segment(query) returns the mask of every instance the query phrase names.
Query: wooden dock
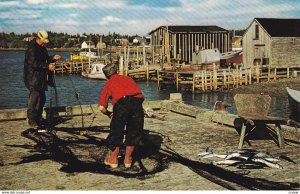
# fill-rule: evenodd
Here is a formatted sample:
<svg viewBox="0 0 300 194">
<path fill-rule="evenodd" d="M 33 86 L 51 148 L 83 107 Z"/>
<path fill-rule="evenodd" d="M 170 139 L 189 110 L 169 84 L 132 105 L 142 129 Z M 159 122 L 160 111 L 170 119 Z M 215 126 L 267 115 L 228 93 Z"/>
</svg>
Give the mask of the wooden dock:
<svg viewBox="0 0 300 194">
<path fill-rule="evenodd" d="M 243 85 L 249 85 L 251 84 L 286 78 L 287 79 L 299 76 L 300 72 L 300 66 L 290 67 L 253 67 L 249 68 L 241 67 L 222 69 L 217 69 L 213 64 L 213 68 L 208 70 L 198 70 L 186 71 L 178 69 L 176 70 L 162 70 L 161 65 L 159 64 L 149 64 L 146 61 L 145 65 L 137 65 L 133 68 L 129 68 L 128 64 L 124 63 L 122 55 L 119 61 L 114 61 L 119 67 L 119 74 L 127 75 L 137 80 L 156 80 L 159 88 L 166 86 L 176 87 L 177 91 L 181 89 L 193 92 L 202 92 L 223 90 L 227 90 L 233 88 L 237 88 Z M 77 74 L 87 70 L 90 68 L 88 61 L 67 61 L 56 63 L 56 73 L 61 74 L 67 73 L 72 74 Z M 104 63 L 106 61 L 100 61 Z"/>
<path fill-rule="evenodd" d="M 106 151 L 104 140 L 108 136 L 110 119 L 99 112 L 96 104 L 83 106 L 84 130 L 88 133 L 82 137 L 79 132 L 83 130 L 82 125 L 81 109 L 77 106 L 63 107 L 58 108 L 59 116 L 50 132 L 35 134 L 29 132 L 25 118 L 27 112 L 19 109 L 2 111 L 11 119 L 1 122 L 0 136 L 3 137 L 0 146 L 1 155 L 0 160 L 0 189 L 5 190 L 130 190 L 134 189 L 143 190 L 299 190 L 299 166 L 300 162 L 299 139 L 299 131 L 283 125 L 283 133 L 286 144 L 285 149 L 280 149 L 272 138 L 249 138 L 244 148 L 267 152 L 279 159 L 283 169 L 265 167 L 257 169 L 240 169 L 234 166 L 213 165 L 212 162 L 219 160 L 215 158 L 202 158 L 197 155 L 210 147 L 218 154 L 225 154 L 231 150 L 237 149 L 240 134 L 236 115 L 217 113 L 207 109 L 203 109 L 181 103 L 180 101 L 164 100 L 165 101 L 144 102 L 144 107 L 153 109 L 155 115 L 160 115 L 164 119 L 150 118 L 145 118 L 145 124 L 144 129 L 146 144 L 135 152 L 133 168 L 127 169 L 123 168 L 123 148 L 121 148 L 120 165 L 117 169 L 111 169 L 103 164 Z M 221 121 L 225 121 L 224 125 L 216 124 Z M 135 187 L 142 183 L 143 187 Z"/>
<path fill-rule="evenodd" d="M 197 91 L 201 92 L 221 90 L 226 90 L 232 88 L 238 88 L 239 86 L 246 85 L 285 78 L 291 78 L 299 76 L 300 72 L 300 67 L 262 68 L 246 68 L 240 67 L 224 69 L 219 69 L 217 70 L 214 66 L 213 70 L 186 71 L 171 71 L 157 70 L 157 82 L 159 88 L 169 85 L 176 87 L 177 91 L 180 89 L 189 90 L 193 92 Z"/>
<path fill-rule="evenodd" d="M 85 69 L 89 67 L 89 62 L 87 61 L 66 61 L 64 62 L 57 62 L 56 64 L 56 68 L 55 73 L 58 74 L 63 74 L 67 73 L 72 74 L 78 74 L 85 70 Z"/>
</svg>

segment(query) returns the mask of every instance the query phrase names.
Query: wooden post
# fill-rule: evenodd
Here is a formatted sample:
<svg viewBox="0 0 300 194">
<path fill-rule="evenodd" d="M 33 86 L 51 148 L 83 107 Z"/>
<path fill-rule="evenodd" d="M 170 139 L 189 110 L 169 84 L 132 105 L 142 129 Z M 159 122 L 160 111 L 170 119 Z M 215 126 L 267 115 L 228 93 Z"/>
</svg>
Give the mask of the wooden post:
<svg viewBox="0 0 300 194">
<path fill-rule="evenodd" d="M 246 69 L 244 70 L 245 76 L 244 74 L 245 78 L 245 85 L 248 85 L 248 73 L 249 73 L 248 69 Z"/>
<path fill-rule="evenodd" d="M 226 70 L 223 70 L 223 85 L 227 88 L 226 75 Z"/>
<path fill-rule="evenodd" d="M 69 73 L 72 74 L 72 64 L 74 63 L 70 63 L 70 66 Z"/>
<path fill-rule="evenodd" d="M 213 76 L 211 70 L 209 73 L 209 79 L 210 85 L 209 83 L 210 87 L 211 92 L 213 89 Z"/>
<path fill-rule="evenodd" d="M 213 63 L 213 89 L 216 90 L 217 88 L 217 73 L 215 63 Z"/>
<path fill-rule="evenodd" d="M 204 82 L 204 72 L 202 69 L 201 74 L 201 83 L 202 91 L 205 91 Z"/>
<path fill-rule="evenodd" d="M 249 84 L 252 84 L 252 71 L 250 67 L 249 72 Z"/>
<path fill-rule="evenodd" d="M 144 44 L 143 49 L 143 65 L 147 64 L 146 63 L 146 49 Z"/>
<path fill-rule="evenodd" d="M 274 71 L 274 80 L 277 80 L 277 68 L 275 66 Z"/>
<path fill-rule="evenodd" d="M 192 92 L 194 95 L 195 87 L 195 72 L 193 72 L 193 76 L 192 85 Z"/>
<path fill-rule="evenodd" d="M 137 62 L 137 67 L 139 64 L 139 50 L 138 46 L 136 46 L 136 50 Z"/>
<path fill-rule="evenodd" d="M 124 65 L 125 67 L 123 68 L 126 68 L 127 61 L 127 57 L 126 46 L 124 46 L 124 50 L 123 53 L 124 51 L 123 55 L 124 61 Z M 124 69 L 123 70 L 124 72 Z"/>
<path fill-rule="evenodd" d="M 125 65 L 125 75 L 127 76 L 128 75 L 129 63 L 130 47 L 131 46 L 128 46 L 127 55 L 127 63 Z"/>
<path fill-rule="evenodd" d="M 146 65 L 146 79 L 148 82 L 149 78 L 149 65 L 147 60 Z"/>
<path fill-rule="evenodd" d="M 289 67 L 287 67 L 287 78 L 289 78 Z"/>
<path fill-rule="evenodd" d="M 241 132 L 238 148 L 241 149 L 242 149 L 243 144 L 244 140 L 244 138 L 246 131 L 246 126 L 244 123 L 241 130 Z"/>
<path fill-rule="evenodd" d="M 148 61 L 146 65 L 146 52 L 145 45 L 143 45 L 143 66 L 147 65 L 146 66 L 146 80 L 149 80 L 149 68 Z"/>
<path fill-rule="evenodd" d="M 204 83 L 205 87 L 205 91 L 207 91 L 208 87 L 207 89 L 207 73 L 206 69 L 204 73 L 205 85 Z"/>
<path fill-rule="evenodd" d="M 124 69 L 123 56 L 120 56 L 119 63 L 119 73 L 120 75 L 124 75 Z"/>
<path fill-rule="evenodd" d="M 271 69 L 269 64 L 268 66 L 268 76 L 267 74 L 268 81 L 270 81 L 271 75 Z"/>
<path fill-rule="evenodd" d="M 256 75 L 257 83 L 259 83 L 259 76 L 260 78 L 259 68 L 260 67 L 256 66 Z"/>
<path fill-rule="evenodd" d="M 177 70 L 175 74 L 176 74 L 176 87 L 178 93 L 179 85 L 179 74 Z"/>
<path fill-rule="evenodd" d="M 159 70 L 157 70 L 157 83 L 159 89 L 160 87 L 160 79 Z"/>
<path fill-rule="evenodd" d="M 152 64 L 154 64 L 154 62 L 155 50 L 154 51 L 155 47 L 154 46 L 150 47 L 152 48 Z"/>
<path fill-rule="evenodd" d="M 236 76 L 236 88 L 238 88 L 239 84 L 239 69 L 237 65 L 236 67 L 236 71 L 235 74 L 236 72 L 235 78 Z"/>
<path fill-rule="evenodd" d="M 292 77 L 297 77 L 297 70 L 293 70 Z"/>
<path fill-rule="evenodd" d="M 242 85 L 243 81 L 243 76 L 242 67 L 240 67 L 238 71 L 239 79 L 239 84 Z"/>
</svg>

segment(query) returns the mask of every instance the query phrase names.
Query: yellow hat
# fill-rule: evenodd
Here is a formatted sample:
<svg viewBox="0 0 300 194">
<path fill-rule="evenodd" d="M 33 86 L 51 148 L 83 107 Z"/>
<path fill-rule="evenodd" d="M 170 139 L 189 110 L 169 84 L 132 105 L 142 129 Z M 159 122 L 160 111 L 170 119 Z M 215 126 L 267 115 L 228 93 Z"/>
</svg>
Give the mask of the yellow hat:
<svg viewBox="0 0 300 194">
<path fill-rule="evenodd" d="M 42 42 L 47 43 L 49 42 L 48 38 L 48 34 L 45 30 L 41 30 L 37 32 L 37 36 L 41 39 Z"/>
</svg>

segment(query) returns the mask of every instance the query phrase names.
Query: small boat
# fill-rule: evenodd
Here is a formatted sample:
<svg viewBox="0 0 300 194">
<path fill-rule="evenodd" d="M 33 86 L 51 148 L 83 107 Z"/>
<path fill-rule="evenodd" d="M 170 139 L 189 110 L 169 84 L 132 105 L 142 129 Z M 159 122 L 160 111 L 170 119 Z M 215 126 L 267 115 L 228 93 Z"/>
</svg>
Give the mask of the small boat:
<svg viewBox="0 0 300 194">
<path fill-rule="evenodd" d="M 102 69 L 105 65 L 104 63 L 98 62 L 93 62 L 95 63 L 91 63 L 91 68 L 90 73 L 87 68 L 87 71 L 82 71 L 82 76 L 85 77 L 95 79 L 104 79 L 102 80 L 106 79 L 105 75 L 102 70 Z"/>
<path fill-rule="evenodd" d="M 101 57 L 97 55 L 96 56 L 96 52 L 87 52 L 83 51 L 85 52 L 80 52 L 79 54 L 73 53 L 71 53 L 70 58 L 70 60 L 88 60 L 90 56 L 91 59 L 98 59 Z"/>
<path fill-rule="evenodd" d="M 294 119 L 296 121 L 300 122 L 300 91 L 291 89 L 287 87 L 286 88 L 288 95 L 288 99 L 290 107 L 292 114 L 292 119 Z"/>
</svg>

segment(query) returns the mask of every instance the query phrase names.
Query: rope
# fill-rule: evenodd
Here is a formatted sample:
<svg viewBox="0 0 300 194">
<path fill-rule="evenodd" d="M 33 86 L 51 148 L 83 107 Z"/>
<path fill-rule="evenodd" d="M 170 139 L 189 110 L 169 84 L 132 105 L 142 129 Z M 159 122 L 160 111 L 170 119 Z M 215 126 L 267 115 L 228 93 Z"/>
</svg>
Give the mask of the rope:
<svg viewBox="0 0 300 194">
<path fill-rule="evenodd" d="M 84 126 L 83 111 L 80 99 L 80 95 L 76 88 L 72 78 L 71 77 L 65 64 L 63 62 L 62 64 L 63 67 L 66 71 L 67 76 L 71 83 L 72 89 L 74 90 L 75 96 L 76 99 L 80 107 L 81 113 L 81 117 L 82 131 L 85 131 L 86 134 L 86 130 L 84 130 Z M 82 135 L 85 133 L 81 132 L 81 136 Z"/>
</svg>

